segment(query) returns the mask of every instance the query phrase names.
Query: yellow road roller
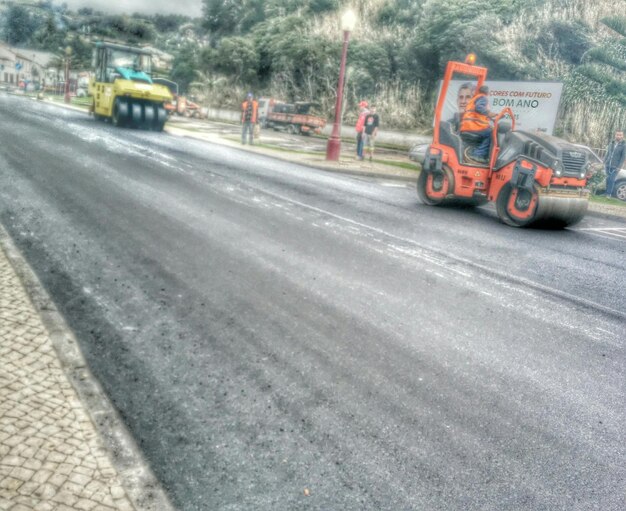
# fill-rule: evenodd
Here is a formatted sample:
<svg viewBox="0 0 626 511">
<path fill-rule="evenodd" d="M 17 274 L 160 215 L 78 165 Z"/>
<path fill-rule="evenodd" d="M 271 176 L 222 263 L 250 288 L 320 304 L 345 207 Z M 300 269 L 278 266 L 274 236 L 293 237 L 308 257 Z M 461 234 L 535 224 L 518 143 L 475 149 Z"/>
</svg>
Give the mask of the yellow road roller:
<svg viewBox="0 0 626 511">
<path fill-rule="evenodd" d="M 111 42 L 97 41 L 95 45 L 93 57 L 94 74 L 89 83 L 89 93 L 93 100 L 91 111 L 97 121 L 109 120 L 116 126 L 158 131 L 162 131 L 168 116 L 163 103 L 173 100 L 170 90 L 163 85 L 153 83 L 151 72 L 151 53 L 145 49 L 127 46 Z"/>
</svg>

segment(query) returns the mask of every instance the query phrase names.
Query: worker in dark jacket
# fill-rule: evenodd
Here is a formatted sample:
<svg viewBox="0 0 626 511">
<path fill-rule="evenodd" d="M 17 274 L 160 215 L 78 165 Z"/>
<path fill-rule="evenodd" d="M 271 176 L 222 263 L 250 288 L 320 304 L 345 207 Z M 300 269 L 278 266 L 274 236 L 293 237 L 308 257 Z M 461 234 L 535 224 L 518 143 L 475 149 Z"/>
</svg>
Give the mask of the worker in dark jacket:
<svg viewBox="0 0 626 511">
<path fill-rule="evenodd" d="M 478 90 L 475 96 L 471 99 L 467 105 L 461 121 L 460 128 L 461 134 L 466 133 L 471 133 L 479 137 L 478 147 L 474 148 L 470 155 L 474 159 L 481 162 L 487 162 L 490 151 L 492 129 L 490 125 L 490 119 L 494 118 L 497 114 L 490 112 L 488 103 L 489 89 L 486 85 L 482 85 Z"/>
<path fill-rule="evenodd" d="M 615 138 L 610 143 L 607 150 L 607 154 L 604 161 L 607 178 L 606 183 L 606 195 L 610 197 L 613 195 L 615 181 L 618 173 L 624 164 L 626 156 L 626 143 L 624 140 L 624 136 L 623 131 L 617 131 L 615 134 Z"/>
</svg>

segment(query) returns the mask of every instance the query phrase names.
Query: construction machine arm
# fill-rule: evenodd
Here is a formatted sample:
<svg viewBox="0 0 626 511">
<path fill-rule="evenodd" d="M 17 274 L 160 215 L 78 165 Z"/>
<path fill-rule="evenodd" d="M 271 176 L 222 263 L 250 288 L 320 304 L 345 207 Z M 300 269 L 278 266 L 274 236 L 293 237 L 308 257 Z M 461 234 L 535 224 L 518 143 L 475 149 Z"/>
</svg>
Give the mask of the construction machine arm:
<svg viewBox="0 0 626 511">
<path fill-rule="evenodd" d="M 450 61 L 447 65 L 435 113 L 433 144 L 439 144 L 439 127 L 444 107 L 450 82 L 455 73 L 471 76 L 477 78 L 477 88 L 482 86 L 487 76 L 487 69 L 482 67 L 476 66 L 454 61 Z"/>
</svg>

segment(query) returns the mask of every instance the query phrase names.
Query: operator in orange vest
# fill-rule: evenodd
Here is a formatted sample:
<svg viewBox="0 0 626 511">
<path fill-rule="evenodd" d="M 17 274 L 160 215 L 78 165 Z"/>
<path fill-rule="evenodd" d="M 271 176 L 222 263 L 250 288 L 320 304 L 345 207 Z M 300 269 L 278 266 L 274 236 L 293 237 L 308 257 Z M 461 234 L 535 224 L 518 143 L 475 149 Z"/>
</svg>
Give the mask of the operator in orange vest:
<svg viewBox="0 0 626 511">
<path fill-rule="evenodd" d="M 246 134 L 250 145 L 253 145 L 254 133 L 254 128 L 257 122 L 258 102 L 254 98 L 253 94 L 249 91 L 246 101 L 243 102 L 242 107 L 242 116 L 241 120 L 242 124 L 242 144 L 246 145 Z"/>
<path fill-rule="evenodd" d="M 468 103 L 462 117 L 460 128 L 461 133 L 471 133 L 480 137 L 478 145 L 471 153 L 470 156 L 477 161 L 484 162 L 488 161 L 490 150 L 492 130 L 489 120 L 497 116 L 497 114 L 490 112 L 488 103 L 489 89 L 485 84 L 479 88 L 477 92 Z"/>
</svg>

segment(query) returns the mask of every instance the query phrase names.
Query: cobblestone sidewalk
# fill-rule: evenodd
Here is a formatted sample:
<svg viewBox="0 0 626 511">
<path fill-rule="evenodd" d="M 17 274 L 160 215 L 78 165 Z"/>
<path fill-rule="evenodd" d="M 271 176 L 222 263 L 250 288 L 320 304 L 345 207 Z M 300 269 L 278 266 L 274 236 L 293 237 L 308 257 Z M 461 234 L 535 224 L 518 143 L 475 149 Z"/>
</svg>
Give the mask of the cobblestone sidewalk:
<svg viewBox="0 0 626 511">
<path fill-rule="evenodd" d="M 76 511 L 120 511 L 135 510 L 81 401 L 64 373 L 48 333 L 2 248 L 0 246 L 0 511 Z"/>
</svg>

